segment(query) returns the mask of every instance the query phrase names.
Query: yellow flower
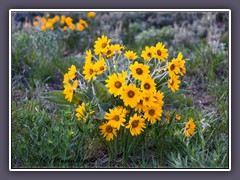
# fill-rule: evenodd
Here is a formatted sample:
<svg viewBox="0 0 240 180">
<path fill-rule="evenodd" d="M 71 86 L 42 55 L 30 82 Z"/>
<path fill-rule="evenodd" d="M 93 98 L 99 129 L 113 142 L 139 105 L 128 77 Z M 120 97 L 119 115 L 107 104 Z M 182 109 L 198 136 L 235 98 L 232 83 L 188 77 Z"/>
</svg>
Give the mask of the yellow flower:
<svg viewBox="0 0 240 180">
<path fill-rule="evenodd" d="M 152 92 L 149 92 L 145 93 L 140 93 L 143 95 L 141 96 L 142 98 L 143 103 L 142 103 L 144 107 L 147 106 L 154 106 L 156 101 L 156 99 L 154 97 Z"/>
<path fill-rule="evenodd" d="M 84 26 L 82 24 L 78 23 L 77 24 L 77 30 L 79 31 L 83 31 L 84 30 Z"/>
<path fill-rule="evenodd" d="M 47 21 L 46 24 L 46 28 L 50 28 L 49 29 L 53 27 L 53 23 L 49 21 Z"/>
<path fill-rule="evenodd" d="M 120 97 L 123 101 L 126 107 L 127 106 L 129 105 L 131 108 L 135 108 L 137 104 L 140 100 L 140 95 L 141 93 L 139 89 L 134 85 L 131 84 L 129 85 L 124 86 L 123 90 L 121 94 L 121 97 Z"/>
<path fill-rule="evenodd" d="M 159 41 L 156 45 L 156 49 L 155 50 L 156 52 L 154 56 L 156 58 L 159 60 L 165 61 L 168 57 L 168 52 L 167 54 L 168 50 L 169 49 L 166 49 L 164 44 L 160 42 Z"/>
<path fill-rule="evenodd" d="M 169 88 L 174 92 L 179 89 L 179 85 L 181 82 L 182 81 L 178 80 L 179 76 L 175 75 L 171 76 L 171 78 L 168 83 L 168 88 Z"/>
<path fill-rule="evenodd" d="M 60 24 L 64 24 L 65 22 L 66 17 L 63 15 L 61 15 L 61 17 Z"/>
<path fill-rule="evenodd" d="M 95 17 L 95 12 L 88 12 L 87 16 L 88 18 L 92 18 Z"/>
<path fill-rule="evenodd" d="M 139 116 L 135 113 L 133 117 L 130 117 L 129 123 L 126 127 L 126 128 L 130 128 L 130 132 L 132 136 L 138 135 L 142 133 L 140 132 L 142 132 L 144 128 L 146 128 L 144 121 L 144 119 L 143 118 Z"/>
<path fill-rule="evenodd" d="M 166 122 L 168 122 L 169 124 L 171 117 L 171 116 L 168 111 L 165 112 Z"/>
<path fill-rule="evenodd" d="M 67 99 L 67 101 L 71 102 L 73 97 L 74 91 L 77 87 L 78 86 L 78 82 L 76 79 L 73 83 L 73 84 L 72 86 L 69 82 L 69 84 L 65 84 L 64 87 L 63 94 L 65 94 L 65 99 Z"/>
<path fill-rule="evenodd" d="M 38 24 L 38 21 L 34 21 L 33 24 L 35 26 L 39 25 Z"/>
<path fill-rule="evenodd" d="M 91 50 L 87 50 L 86 53 L 85 61 L 86 60 L 85 62 L 88 63 L 92 63 L 92 60 L 93 58 Z"/>
<path fill-rule="evenodd" d="M 127 51 L 124 55 L 125 57 L 131 60 L 134 60 L 138 58 L 137 54 L 135 52 L 131 51 Z"/>
<path fill-rule="evenodd" d="M 91 63 L 85 63 L 84 67 L 83 68 L 83 74 L 85 75 L 84 78 L 86 80 L 90 81 L 91 79 L 96 77 L 96 73 L 95 66 Z"/>
<path fill-rule="evenodd" d="M 82 120 L 86 121 L 86 108 L 84 102 L 80 105 L 79 105 L 77 109 L 76 108 L 76 112 L 75 116 L 76 116 L 78 120 Z"/>
<path fill-rule="evenodd" d="M 41 28 L 42 31 L 46 31 L 47 27 L 46 29 L 46 26 L 42 25 Z"/>
<path fill-rule="evenodd" d="M 122 106 L 118 106 L 116 107 L 118 111 L 122 113 L 124 116 L 125 118 L 127 116 L 128 112 L 129 111 Z"/>
<path fill-rule="evenodd" d="M 103 123 L 100 127 L 101 131 L 101 135 L 104 135 L 102 136 L 107 138 L 105 139 L 108 141 L 110 141 L 114 139 L 114 136 L 116 136 L 116 128 L 114 128 L 108 121 L 107 123 Z"/>
<path fill-rule="evenodd" d="M 109 113 L 106 112 L 104 118 L 105 119 L 109 121 L 109 125 L 110 123 L 111 125 L 119 130 L 120 128 L 120 126 L 124 126 L 124 124 L 122 124 L 126 121 L 125 116 L 125 114 L 117 108 L 113 109 L 109 109 Z"/>
<path fill-rule="evenodd" d="M 164 104 L 163 97 L 164 99 L 164 93 L 159 91 L 156 92 L 156 90 L 153 95 L 153 96 L 156 100 L 156 102 L 155 103 L 161 106 L 165 105 Z"/>
<path fill-rule="evenodd" d="M 148 106 L 144 107 L 144 118 L 151 122 L 151 124 L 153 124 L 157 121 L 155 120 L 161 120 L 162 112 L 162 107 L 157 105 L 157 103 L 155 106 L 147 107 Z"/>
<path fill-rule="evenodd" d="M 146 76 L 146 78 L 142 79 L 141 85 L 141 89 L 143 93 L 152 93 L 156 91 L 155 85 L 156 87 L 156 85 L 154 81 L 151 77 L 152 76 Z"/>
<path fill-rule="evenodd" d="M 95 67 L 96 75 L 100 75 L 101 74 L 105 71 L 106 71 L 107 67 L 106 69 L 106 64 L 103 58 L 101 58 L 101 59 L 97 61 L 94 65 Z"/>
<path fill-rule="evenodd" d="M 181 116 L 177 114 L 175 115 L 175 119 L 179 121 L 180 119 L 181 121 Z"/>
<path fill-rule="evenodd" d="M 180 69 L 178 65 L 179 64 L 177 59 L 172 59 L 172 61 L 167 63 L 167 69 L 170 77 L 176 74 L 180 73 Z"/>
<path fill-rule="evenodd" d="M 98 55 L 100 54 L 107 49 L 111 40 L 112 39 L 108 39 L 108 37 L 103 35 L 102 35 L 101 39 L 99 36 L 98 40 L 95 41 L 94 50 L 95 54 Z"/>
<path fill-rule="evenodd" d="M 61 29 L 64 31 L 68 29 L 67 28 L 69 27 L 65 26 Z"/>
<path fill-rule="evenodd" d="M 60 19 L 59 15 L 57 15 L 54 17 L 55 21 L 61 20 Z"/>
<path fill-rule="evenodd" d="M 142 51 L 141 57 L 145 60 L 150 61 L 154 56 L 156 49 L 155 51 L 155 47 L 151 46 L 150 49 L 147 45 L 145 48 L 146 49 Z"/>
<path fill-rule="evenodd" d="M 69 26 L 70 30 L 74 30 L 75 29 L 75 25 L 71 23 L 70 25 L 69 23 Z"/>
<path fill-rule="evenodd" d="M 88 27 L 88 25 L 86 21 L 82 19 L 80 19 L 79 22 L 80 24 L 86 27 Z"/>
<path fill-rule="evenodd" d="M 102 51 L 102 54 L 106 56 L 108 58 L 112 57 L 115 53 L 116 49 L 116 46 L 114 45 L 110 45 L 106 48 L 104 48 L 106 49 Z"/>
<path fill-rule="evenodd" d="M 126 83 L 127 72 L 126 71 L 122 71 L 122 73 L 115 74 L 115 73 L 109 76 L 107 80 L 105 80 L 106 84 L 105 86 L 108 88 L 109 93 L 114 95 L 116 98 L 116 96 L 121 94 L 122 90 L 122 89 Z"/>
<path fill-rule="evenodd" d="M 69 76 L 69 78 L 74 79 L 76 76 L 76 71 L 77 73 L 76 69 L 76 66 L 75 65 L 71 65 L 71 67 L 67 69 L 70 71 L 68 72 Z"/>
<path fill-rule="evenodd" d="M 131 73 L 134 78 L 137 79 L 143 80 L 145 77 L 149 75 L 150 69 L 149 71 L 149 66 L 147 65 L 141 64 L 143 63 L 138 63 L 136 60 L 135 63 L 130 65 L 129 69 L 131 70 Z"/>
<path fill-rule="evenodd" d="M 144 107 L 143 104 L 143 99 L 139 99 L 141 100 L 139 101 L 134 109 L 136 111 L 139 113 L 141 113 L 142 112 Z"/>
<path fill-rule="evenodd" d="M 182 77 L 185 73 L 186 75 L 185 61 L 184 59 L 183 61 L 183 56 L 181 52 L 178 54 L 177 60 L 177 64 L 180 70 L 180 72 L 179 72 Z"/>
<path fill-rule="evenodd" d="M 75 25 L 71 22 L 73 22 L 73 19 L 70 17 L 65 17 L 64 19 L 66 24 L 69 26 L 72 24 Z"/>
<path fill-rule="evenodd" d="M 195 131 L 196 126 L 192 118 L 190 118 L 190 120 L 185 124 L 184 133 L 184 137 L 189 137 L 193 135 Z"/>
</svg>

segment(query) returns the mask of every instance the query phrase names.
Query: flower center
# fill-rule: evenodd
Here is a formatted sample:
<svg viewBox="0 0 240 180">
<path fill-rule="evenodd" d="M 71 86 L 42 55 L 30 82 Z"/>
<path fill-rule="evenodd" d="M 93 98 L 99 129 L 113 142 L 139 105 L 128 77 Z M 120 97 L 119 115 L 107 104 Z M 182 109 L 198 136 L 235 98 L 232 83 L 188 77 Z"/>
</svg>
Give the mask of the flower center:
<svg viewBox="0 0 240 180">
<path fill-rule="evenodd" d="M 149 97 L 145 97 L 145 101 L 149 101 Z"/>
<path fill-rule="evenodd" d="M 143 74 L 143 70 L 141 68 L 137 68 L 136 71 L 136 72 L 138 75 L 142 75 Z"/>
<path fill-rule="evenodd" d="M 138 126 L 139 120 L 135 120 L 131 123 L 132 127 L 132 128 L 136 128 Z"/>
<path fill-rule="evenodd" d="M 174 80 L 172 80 L 170 84 L 172 87 L 174 83 Z"/>
<path fill-rule="evenodd" d="M 94 69 L 90 69 L 89 72 L 90 75 L 92 75 L 94 71 L 92 70 Z"/>
<path fill-rule="evenodd" d="M 162 54 L 160 50 L 157 50 L 157 51 L 158 56 L 162 56 L 160 55 Z"/>
<path fill-rule="evenodd" d="M 147 55 L 148 57 L 152 57 L 152 53 L 149 52 Z"/>
<path fill-rule="evenodd" d="M 120 119 L 118 115 L 116 115 L 112 118 L 116 121 L 119 121 Z"/>
<path fill-rule="evenodd" d="M 154 109 L 150 109 L 152 110 L 149 110 L 149 113 L 152 117 L 155 113 L 155 110 Z"/>
<path fill-rule="evenodd" d="M 103 71 L 104 70 L 104 66 L 101 66 L 100 69 L 100 71 Z"/>
<path fill-rule="evenodd" d="M 122 83 L 118 81 L 116 81 L 114 85 L 115 85 L 115 87 L 119 89 L 122 85 Z"/>
<path fill-rule="evenodd" d="M 141 105 L 143 105 L 143 100 L 140 100 L 138 104 Z"/>
<path fill-rule="evenodd" d="M 170 69 L 172 72 L 175 68 L 175 65 L 173 63 L 170 67 Z"/>
<path fill-rule="evenodd" d="M 106 128 L 106 132 L 111 133 L 112 133 L 113 129 L 109 124 Z"/>
<path fill-rule="evenodd" d="M 130 90 L 128 93 L 128 97 L 132 98 L 132 96 L 133 98 L 135 94 L 134 91 Z"/>
<path fill-rule="evenodd" d="M 144 85 L 144 89 L 149 90 L 151 87 L 149 83 L 145 83 Z"/>
<path fill-rule="evenodd" d="M 104 48 L 108 45 L 106 43 L 102 43 L 102 48 Z"/>
<path fill-rule="evenodd" d="M 112 53 L 111 50 L 108 50 L 106 54 L 109 55 Z"/>
</svg>

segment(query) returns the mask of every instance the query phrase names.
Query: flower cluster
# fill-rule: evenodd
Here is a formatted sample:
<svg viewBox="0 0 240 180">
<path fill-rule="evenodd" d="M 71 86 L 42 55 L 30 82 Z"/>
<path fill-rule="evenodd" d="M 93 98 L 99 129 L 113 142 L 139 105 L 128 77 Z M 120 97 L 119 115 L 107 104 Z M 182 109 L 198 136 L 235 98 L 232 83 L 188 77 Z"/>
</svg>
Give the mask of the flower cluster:
<svg viewBox="0 0 240 180">
<path fill-rule="evenodd" d="M 78 31 L 82 31 L 86 28 L 88 27 L 88 23 L 84 20 L 83 19 L 79 19 L 78 22 L 74 22 L 73 18 L 69 16 L 61 15 L 62 16 L 56 15 L 54 17 L 50 18 L 48 14 L 46 17 L 42 17 L 36 16 L 34 22 L 33 21 L 34 26 L 39 27 L 40 27 L 42 31 L 51 30 L 53 30 L 59 28 L 63 31 L 69 30 L 72 31 L 76 30 Z M 87 16 L 89 17 L 87 18 L 92 18 L 96 15 L 95 14 L 94 12 L 89 12 Z"/>
<path fill-rule="evenodd" d="M 103 35 L 96 40 L 94 46 L 94 55 L 91 49 L 86 51 L 85 62 L 82 73 L 76 71 L 74 64 L 64 76 L 64 90 L 65 98 L 70 102 L 71 102 L 75 92 L 80 92 L 88 86 L 85 84 L 92 85 L 96 82 L 100 83 L 105 87 L 107 92 L 115 100 L 104 113 L 103 119 L 106 120 L 99 127 L 102 135 L 106 138 L 107 141 L 113 140 L 117 135 L 119 130 L 123 128 L 129 129 L 131 135 L 134 136 L 140 135 L 148 125 L 154 124 L 162 119 L 164 100 L 164 93 L 159 89 L 167 84 L 170 89 L 174 92 L 179 89 L 180 82 L 179 77 L 184 75 L 186 72 L 185 63 L 181 51 L 176 58 L 173 58 L 171 62 L 167 62 L 168 54 L 168 50 L 163 43 L 159 42 L 154 46 L 148 47 L 147 45 L 141 53 L 142 60 L 136 52 L 129 50 L 123 53 L 126 47 L 119 44 L 111 44 L 111 39 Z M 86 116 L 90 115 L 96 111 L 86 110 L 84 102 L 76 109 L 76 116 L 78 120 L 86 120 Z M 193 121 L 189 121 L 186 125 L 184 136 L 187 137 L 192 136 L 194 132 Z M 175 119 L 179 121 L 182 117 L 176 113 Z M 165 113 L 166 120 L 171 118 L 170 115 Z M 104 92 L 100 95 L 104 97 Z M 97 99 L 97 103 L 102 100 Z M 166 78 L 168 74 L 170 78 Z"/>
</svg>

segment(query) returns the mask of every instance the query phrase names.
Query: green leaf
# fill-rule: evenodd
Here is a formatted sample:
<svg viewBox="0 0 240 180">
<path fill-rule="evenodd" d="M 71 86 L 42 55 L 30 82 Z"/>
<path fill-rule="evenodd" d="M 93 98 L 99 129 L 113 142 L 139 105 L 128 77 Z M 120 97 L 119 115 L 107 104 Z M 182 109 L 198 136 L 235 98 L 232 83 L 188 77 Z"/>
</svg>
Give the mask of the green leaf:
<svg viewBox="0 0 240 180">
<path fill-rule="evenodd" d="M 46 93 L 44 97 L 43 98 L 49 101 L 59 104 L 71 105 L 76 104 L 80 104 L 81 102 L 81 94 L 79 93 L 74 93 L 73 97 L 72 102 L 68 102 L 65 98 L 65 94 L 64 96 L 63 91 L 57 90 L 55 91 L 53 91 Z"/>
<path fill-rule="evenodd" d="M 113 104 L 115 101 L 113 97 L 108 91 L 108 90 L 103 83 L 97 81 L 93 81 L 93 86 L 95 94 L 99 101 L 100 102 L 109 103 Z"/>
</svg>

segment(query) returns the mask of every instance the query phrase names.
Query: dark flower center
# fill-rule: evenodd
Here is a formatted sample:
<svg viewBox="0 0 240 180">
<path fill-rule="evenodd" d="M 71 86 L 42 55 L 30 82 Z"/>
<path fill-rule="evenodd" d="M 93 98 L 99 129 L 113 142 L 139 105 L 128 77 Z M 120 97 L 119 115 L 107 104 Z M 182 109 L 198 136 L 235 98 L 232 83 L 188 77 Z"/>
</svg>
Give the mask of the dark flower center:
<svg viewBox="0 0 240 180">
<path fill-rule="evenodd" d="M 90 75 L 92 75 L 94 71 L 92 70 L 94 69 L 90 69 L 89 72 Z"/>
<path fill-rule="evenodd" d="M 174 83 L 174 80 L 172 80 L 170 84 L 172 87 Z"/>
<path fill-rule="evenodd" d="M 111 133 L 113 132 L 113 129 L 109 124 L 106 128 L 106 132 Z"/>
<path fill-rule="evenodd" d="M 101 66 L 100 69 L 100 71 L 103 71 L 104 70 L 104 66 Z"/>
<path fill-rule="evenodd" d="M 133 128 L 139 127 L 138 126 L 139 120 L 135 120 L 131 123 L 132 127 Z"/>
<path fill-rule="evenodd" d="M 152 110 L 149 110 L 149 113 L 152 117 L 155 113 L 155 110 L 154 109 L 150 109 Z"/>
<path fill-rule="evenodd" d="M 144 85 L 144 89 L 149 90 L 151 87 L 149 83 L 145 83 Z"/>
<path fill-rule="evenodd" d="M 173 63 L 170 67 L 170 69 L 172 72 L 175 68 L 175 65 Z"/>
<path fill-rule="evenodd" d="M 115 85 L 116 88 L 120 88 L 122 85 L 122 83 L 118 81 L 116 81 L 114 85 Z"/>
<path fill-rule="evenodd" d="M 120 119 L 118 115 L 116 115 L 112 118 L 116 121 L 119 121 Z"/>
<path fill-rule="evenodd" d="M 102 48 L 104 48 L 108 45 L 106 43 L 102 43 Z"/>
<path fill-rule="evenodd" d="M 143 70 L 141 68 L 137 68 L 136 71 L 136 72 L 138 75 L 142 75 L 143 74 Z"/>
<path fill-rule="evenodd" d="M 160 50 L 157 50 L 157 51 L 158 56 L 162 56 L 160 55 L 162 54 Z"/>
<path fill-rule="evenodd" d="M 152 53 L 149 52 L 147 55 L 148 57 L 152 57 Z"/>
<path fill-rule="evenodd" d="M 134 91 L 130 90 L 128 93 L 128 97 L 132 98 L 132 96 L 133 98 L 135 94 Z"/>
</svg>

